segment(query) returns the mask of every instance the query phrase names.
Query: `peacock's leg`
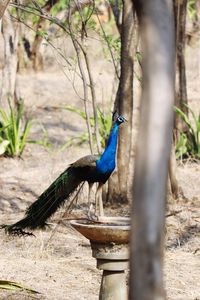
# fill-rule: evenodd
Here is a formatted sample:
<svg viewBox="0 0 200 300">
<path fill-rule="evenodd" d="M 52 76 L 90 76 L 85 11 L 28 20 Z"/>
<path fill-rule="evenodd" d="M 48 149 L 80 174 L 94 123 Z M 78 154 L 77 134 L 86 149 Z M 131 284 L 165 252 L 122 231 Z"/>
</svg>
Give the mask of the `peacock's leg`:
<svg viewBox="0 0 200 300">
<path fill-rule="evenodd" d="M 93 220 L 94 218 L 94 214 L 95 216 L 93 209 L 93 205 L 91 200 L 91 196 L 92 188 L 94 184 L 95 183 L 87 183 L 89 184 L 88 197 L 88 211 L 87 215 L 88 219 Z"/>
<path fill-rule="evenodd" d="M 95 214 L 97 214 L 97 207 L 99 204 L 99 216 L 104 216 L 103 204 L 102 199 L 101 193 L 103 184 L 102 183 L 98 183 L 100 184 L 98 185 L 95 197 L 95 203 L 96 205 L 95 210 Z"/>
<path fill-rule="evenodd" d="M 91 203 L 91 196 L 92 188 L 94 184 L 95 183 L 89 183 L 88 197 L 88 205 L 90 209 Z"/>
</svg>

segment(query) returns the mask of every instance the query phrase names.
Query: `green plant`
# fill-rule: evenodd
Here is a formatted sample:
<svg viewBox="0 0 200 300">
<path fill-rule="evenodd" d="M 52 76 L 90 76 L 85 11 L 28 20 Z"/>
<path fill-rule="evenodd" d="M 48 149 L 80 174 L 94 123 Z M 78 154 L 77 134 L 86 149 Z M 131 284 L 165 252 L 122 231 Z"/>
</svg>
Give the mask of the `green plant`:
<svg viewBox="0 0 200 300">
<path fill-rule="evenodd" d="M 110 131 L 110 129 L 112 125 L 112 115 L 110 112 L 107 114 L 103 113 L 100 109 L 101 108 L 97 108 L 98 128 L 102 148 L 105 148 L 106 144 Z M 84 143 L 88 141 L 88 133 L 85 131 L 78 136 L 70 139 L 62 146 L 62 149 L 66 149 L 65 148 L 70 146 L 75 143 L 79 144 L 79 145 Z M 71 106 L 65 106 L 64 109 L 73 112 L 77 114 L 83 119 L 86 121 L 86 114 L 82 110 L 75 108 Z M 94 127 L 94 117 L 90 117 L 90 124 L 93 129 Z"/>
<path fill-rule="evenodd" d="M 196 2 L 196 0 L 188 0 L 187 4 L 187 8 L 188 14 L 191 19 L 195 19 L 197 15 Z"/>
<path fill-rule="evenodd" d="M 32 124 L 31 120 L 27 119 L 23 125 L 24 113 L 24 106 L 22 100 L 20 103 L 17 107 L 18 108 L 13 108 L 10 102 L 11 101 L 8 101 L 9 107 L 9 112 L 6 112 L 1 106 L 0 109 L 0 155 L 4 154 L 10 156 L 19 156 L 23 153 L 25 146 L 27 142 L 27 138 Z"/>
<path fill-rule="evenodd" d="M 183 132 L 180 133 L 180 137 L 176 145 L 176 157 L 178 158 L 191 156 L 195 158 L 200 159 L 200 111 L 198 115 L 197 116 L 194 112 L 189 106 L 185 104 L 185 105 L 188 109 L 192 117 L 191 121 L 186 114 L 180 109 L 177 107 L 175 107 L 175 111 L 180 117 L 186 125 L 188 129 L 187 132 L 183 133 Z"/>
<path fill-rule="evenodd" d="M 181 133 L 179 138 L 176 144 L 176 158 L 177 158 L 180 159 L 178 158 L 184 159 L 182 158 L 188 154 L 187 151 L 187 137 L 185 133 Z"/>
</svg>

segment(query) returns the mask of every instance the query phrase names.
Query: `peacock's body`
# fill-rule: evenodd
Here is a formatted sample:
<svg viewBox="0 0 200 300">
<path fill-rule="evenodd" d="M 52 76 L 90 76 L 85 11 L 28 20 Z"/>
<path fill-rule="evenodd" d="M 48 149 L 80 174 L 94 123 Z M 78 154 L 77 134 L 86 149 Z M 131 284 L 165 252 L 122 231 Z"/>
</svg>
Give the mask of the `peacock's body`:
<svg viewBox="0 0 200 300">
<path fill-rule="evenodd" d="M 2 225 L 8 233 L 23 233 L 23 229 L 27 228 L 32 229 L 41 228 L 45 227 L 47 219 L 53 215 L 56 211 L 69 197 L 82 182 L 87 181 L 89 184 L 89 202 L 90 200 L 90 194 L 93 183 L 98 181 L 99 185 L 97 191 L 97 195 L 102 185 L 108 180 L 108 179 L 115 168 L 116 151 L 117 147 L 118 130 L 120 125 L 125 121 L 125 117 L 119 116 L 115 121 L 110 134 L 106 148 L 101 156 L 97 155 L 88 155 L 81 158 L 72 164 L 51 184 L 27 210 L 24 218 L 16 223 L 11 225 Z M 99 198 L 100 214 L 103 214 L 103 207 L 100 199 Z"/>
</svg>

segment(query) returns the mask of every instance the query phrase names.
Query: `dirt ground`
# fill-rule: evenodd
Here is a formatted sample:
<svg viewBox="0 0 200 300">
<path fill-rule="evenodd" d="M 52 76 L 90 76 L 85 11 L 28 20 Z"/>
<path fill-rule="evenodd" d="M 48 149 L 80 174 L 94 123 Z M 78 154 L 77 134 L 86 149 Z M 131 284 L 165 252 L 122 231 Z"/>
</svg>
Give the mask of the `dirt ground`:
<svg viewBox="0 0 200 300">
<path fill-rule="evenodd" d="M 89 153 L 86 143 L 80 147 L 75 146 L 61 151 L 59 147 L 69 138 L 80 133 L 85 125 L 79 117 L 60 108 L 64 104 L 82 107 L 82 102 L 77 96 L 68 80 L 61 70 L 49 67 L 37 74 L 30 73 L 19 76 L 19 82 L 27 110 L 32 111 L 32 116 L 37 121 L 31 132 L 31 138 L 41 138 L 41 121 L 48 131 L 49 141 L 54 145 L 53 149 L 49 149 L 36 145 L 29 144 L 26 149 L 21 159 L 0 158 L 1 171 L 0 176 L 0 223 L 11 223 L 22 217 L 26 207 L 37 198 L 40 194 L 63 170 L 67 165 L 80 157 Z M 19 238 L 6 236 L 3 231 L 0 231 L 0 269 L 1 279 L 16 281 L 30 288 L 37 290 L 40 294 L 31 295 L 24 291 L 14 292 L 0 290 L 0 300 L 9 299 L 17 300 L 26 299 L 70 300 L 98 299 L 99 288 L 101 279 L 101 273 L 96 267 L 96 261 L 91 256 L 91 249 L 88 241 L 66 223 L 56 227 L 58 220 L 62 214 L 63 209 L 54 216 L 52 223 L 52 228 L 45 231 L 39 231 L 35 233 L 36 237 L 25 237 Z M 166 217 L 166 234 L 165 265 L 164 270 L 167 299 L 174 300 L 200 300 L 200 163 L 189 162 L 178 165 L 178 178 L 186 199 L 180 199 L 176 202 L 170 200 L 166 215 L 175 211 L 179 213 Z M 195 109 L 199 107 L 199 82 L 198 59 L 193 53 L 194 49 L 191 47 L 189 55 L 191 59 L 188 71 L 189 102 Z M 97 61 L 95 66 L 96 78 L 102 89 L 98 96 L 101 103 L 104 98 L 110 99 L 111 89 L 107 84 L 113 80 L 112 72 L 102 63 Z M 128 205 L 120 207 L 106 207 L 106 214 L 129 215 Z M 70 217 L 79 216 L 83 213 L 79 205 Z M 76 84 L 80 92 L 80 82 Z M 85 193 L 80 201 L 84 202 Z"/>
</svg>

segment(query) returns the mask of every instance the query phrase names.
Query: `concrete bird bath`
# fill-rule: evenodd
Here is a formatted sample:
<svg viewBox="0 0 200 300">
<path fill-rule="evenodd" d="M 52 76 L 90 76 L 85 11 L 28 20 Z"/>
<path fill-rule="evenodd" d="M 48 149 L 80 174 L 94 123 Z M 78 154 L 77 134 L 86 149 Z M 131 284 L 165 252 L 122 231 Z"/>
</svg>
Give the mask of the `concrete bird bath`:
<svg viewBox="0 0 200 300">
<path fill-rule="evenodd" d="M 130 219 L 121 217 L 99 217 L 99 222 L 92 222 L 88 220 L 74 220 L 70 222 L 73 227 L 90 241 L 92 252 L 92 256 L 97 259 L 97 268 L 103 271 L 100 290 L 99 295 L 99 300 L 124 300 L 128 299 L 128 294 L 126 284 L 126 280 L 125 271 L 128 267 L 129 255 L 129 245 Z"/>
</svg>

